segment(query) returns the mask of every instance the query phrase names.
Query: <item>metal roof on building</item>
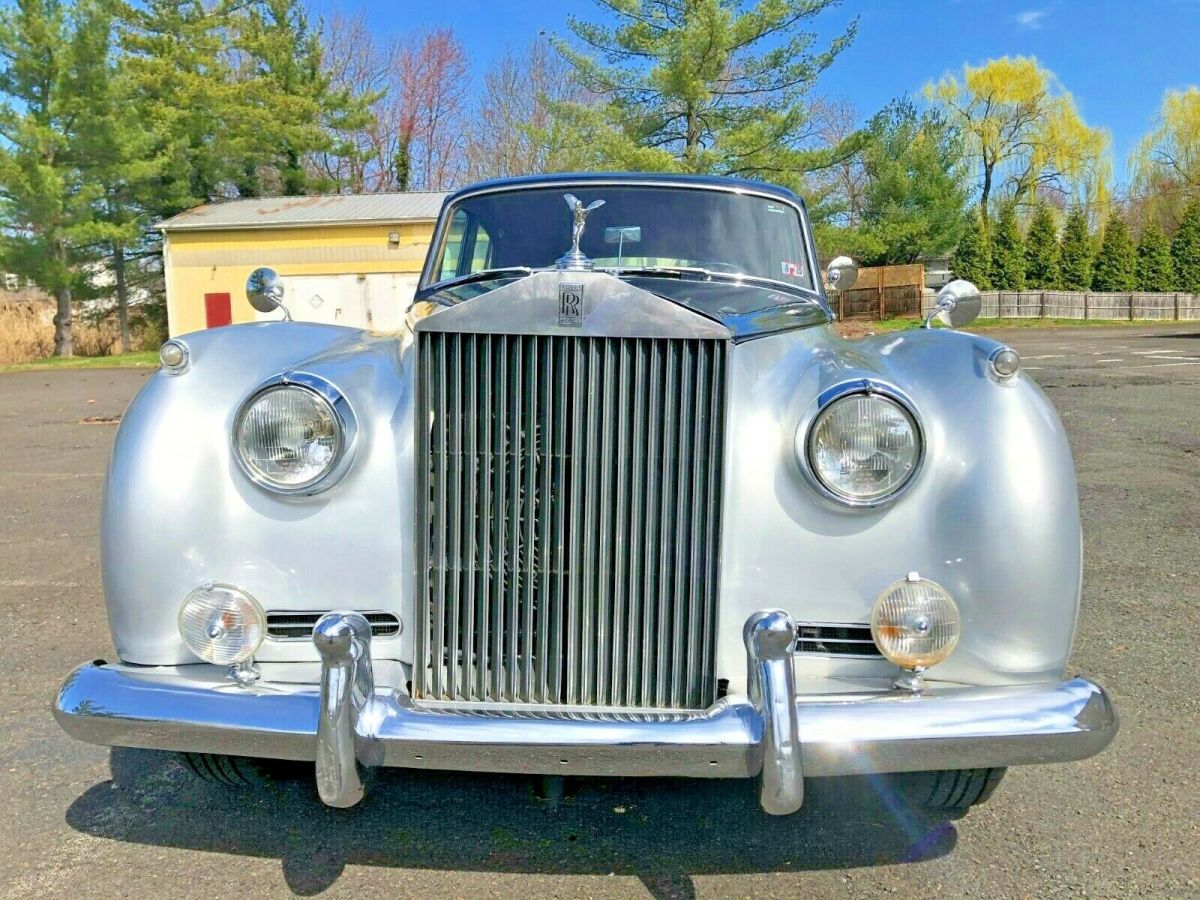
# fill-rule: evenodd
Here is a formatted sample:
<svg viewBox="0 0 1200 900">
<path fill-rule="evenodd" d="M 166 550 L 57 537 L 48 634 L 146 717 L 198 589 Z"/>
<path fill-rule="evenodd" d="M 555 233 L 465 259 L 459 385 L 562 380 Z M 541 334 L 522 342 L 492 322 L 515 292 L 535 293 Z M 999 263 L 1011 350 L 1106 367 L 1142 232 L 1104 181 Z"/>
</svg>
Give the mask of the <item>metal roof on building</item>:
<svg viewBox="0 0 1200 900">
<path fill-rule="evenodd" d="M 256 198 L 232 200 L 202 205 L 158 223 L 157 227 L 163 231 L 267 228 L 280 228 L 310 225 L 332 226 L 371 223 L 435 221 L 448 192 L 407 192 L 392 193 Z"/>
</svg>

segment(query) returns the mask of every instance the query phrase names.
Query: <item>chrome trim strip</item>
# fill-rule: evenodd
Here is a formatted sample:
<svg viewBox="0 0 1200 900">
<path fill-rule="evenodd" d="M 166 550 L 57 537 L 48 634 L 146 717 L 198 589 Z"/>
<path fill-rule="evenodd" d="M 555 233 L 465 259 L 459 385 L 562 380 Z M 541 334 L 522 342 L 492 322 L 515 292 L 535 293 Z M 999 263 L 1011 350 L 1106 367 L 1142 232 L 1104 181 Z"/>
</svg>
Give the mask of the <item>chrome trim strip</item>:
<svg viewBox="0 0 1200 900">
<path fill-rule="evenodd" d="M 323 616 L 314 627 L 312 635 L 313 642 L 322 658 L 320 689 L 320 712 L 317 722 L 315 772 L 319 795 L 326 805 L 342 808 L 353 806 L 363 798 L 365 791 L 359 771 L 355 745 L 359 716 L 375 696 L 370 654 L 370 627 L 365 618 L 355 612 L 332 612 Z"/>
</svg>

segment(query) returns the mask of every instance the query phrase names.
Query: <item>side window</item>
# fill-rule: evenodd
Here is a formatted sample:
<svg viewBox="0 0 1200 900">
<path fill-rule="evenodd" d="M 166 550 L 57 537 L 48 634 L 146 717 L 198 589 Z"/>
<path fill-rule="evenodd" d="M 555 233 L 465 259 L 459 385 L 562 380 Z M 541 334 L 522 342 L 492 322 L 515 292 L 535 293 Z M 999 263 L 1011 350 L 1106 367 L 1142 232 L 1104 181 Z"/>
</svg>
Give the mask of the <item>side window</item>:
<svg viewBox="0 0 1200 900">
<path fill-rule="evenodd" d="M 463 243 L 467 226 L 467 215 L 464 211 L 460 210 L 453 215 L 448 231 L 438 281 L 454 277 L 459 274 L 459 264 L 462 257 Z"/>
<path fill-rule="evenodd" d="M 492 250 L 490 235 L 477 219 L 460 209 L 454 213 L 447 231 L 440 269 L 437 277 L 439 281 L 479 272 L 491 266 Z"/>
<path fill-rule="evenodd" d="M 480 225 L 475 228 L 470 273 L 484 270 L 490 267 L 491 253 L 491 247 L 490 234 Z"/>
</svg>

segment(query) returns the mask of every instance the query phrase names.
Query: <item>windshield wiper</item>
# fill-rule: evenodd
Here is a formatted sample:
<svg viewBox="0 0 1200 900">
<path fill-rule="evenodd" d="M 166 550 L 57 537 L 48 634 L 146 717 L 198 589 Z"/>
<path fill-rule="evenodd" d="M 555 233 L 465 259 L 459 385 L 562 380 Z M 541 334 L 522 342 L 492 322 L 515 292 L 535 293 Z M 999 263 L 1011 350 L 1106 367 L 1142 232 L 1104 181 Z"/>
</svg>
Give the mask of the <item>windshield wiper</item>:
<svg viewBox="0 0 1200 900">
<path fill-rule="evenodd" d="M 674 266 L 596 266 L 595 271 L 607 272 L 616 275 L 635 275 L 673 277 L 681 277 L 692 276 L 702 278 L 708 278 L 723 273 L 716 273 L 700 267 Z"/>
<path fill-rule="evenodd" d="M 618 276 L 637 276 L 682 278 L 691 277 L 700 279 L 742 282 L 783 289 L 793 293 L 798 293 L 809 299 L 815 292 L 803 286 L 770 278 L 741 273 L 715 271 L 699 267 L 673 266 L 649 266 L 617 267 L 597 267 L 597 271 L 605 271 Z"/>
<path fill-rule="evenodd" d="M 467 274 L 432 285 L 438 289 L 448 288 L 485 280 L 517 274 L 524 275 L 530 275 L 533 271 L 530 267 L 522 266 L 512 266 L 481 270 L 477 272 Z"/>
</svg>

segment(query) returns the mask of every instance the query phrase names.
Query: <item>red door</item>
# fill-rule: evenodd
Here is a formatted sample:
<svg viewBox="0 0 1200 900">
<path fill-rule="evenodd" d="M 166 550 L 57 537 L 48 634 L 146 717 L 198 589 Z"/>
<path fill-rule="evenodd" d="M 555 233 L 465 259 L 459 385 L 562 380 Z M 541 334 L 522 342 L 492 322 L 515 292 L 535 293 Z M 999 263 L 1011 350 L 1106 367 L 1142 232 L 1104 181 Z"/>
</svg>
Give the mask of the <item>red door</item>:
<svg viewBox="0 0 1200 900">
<path fill-rule="evenodd" d="M 227 292 L 209 293 L 204 294 L 206 318 L 206 327 L 210 328 L 228 325 L 232 324 L 231 309 L 231 295 Z"/>
</svg>

